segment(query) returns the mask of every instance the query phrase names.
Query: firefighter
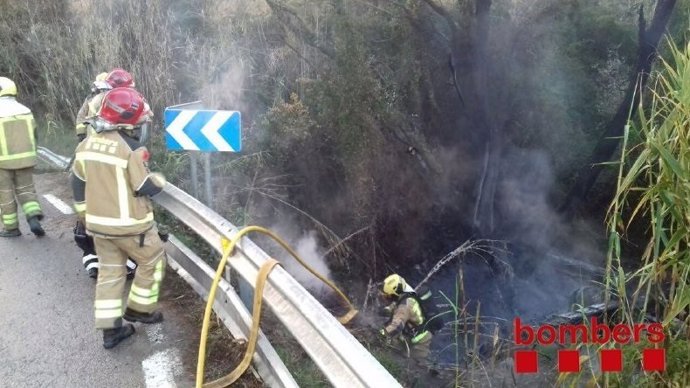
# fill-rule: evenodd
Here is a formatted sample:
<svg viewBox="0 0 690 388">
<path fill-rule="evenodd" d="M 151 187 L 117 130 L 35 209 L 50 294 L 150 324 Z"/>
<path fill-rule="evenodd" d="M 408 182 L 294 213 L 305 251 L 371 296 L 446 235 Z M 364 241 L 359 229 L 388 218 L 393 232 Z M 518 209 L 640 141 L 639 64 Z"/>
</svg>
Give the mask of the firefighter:
<svg viewBox="0 0 690 388">
<path fill-rule="evenodd" d="M 76 135 L 80 143 L 87 135 L 88 124 L 87 119 L 95 115 L 97 111 L 103 96 L 108 90 L 112 89 L 112 87 L 106 80 L 108 73 L 104 72 L 97 75 L 97 76 L 91 87 L 90 93 L 86 98 L 77 114 L 75 129 L 76 129 Z"/>
<path fill-rule="evenodd" d="M 135 83 L 131 74 L 125 70 L 120 68 L 116 68 L 108 73 L 104 72 L 97 75 L 96 80 L 92 83 L 91 92 L 82 105 L 77 115 L 76 122 L 76 133 L 80 143 L 88 135 L 87 131 L 88 127 L 88 120 L 96 115 L 101 105 L 102 99 L 106 92 L 116 87 L 124 87 L 135 88 Z"/>
<path fill-rule="evenodd" d="M 85 100 L 77 115 L 76 124 L 76 133 L 79 142 L 83 141 L 89 134 L 87 130 L 92 131 L 88 125 L 88 121 L 95 117 L 101 105 L 104 94 L 114 87 L 134 87 L 135 85 L 132 75 L 123 69 L 119 68 L 115 68 L 109 73 L 105 72 L 98 74 L 92 85 L 90 94 Z M 83 251 L 82 263 L 90 278 L 96 279 L 98 275 L 99 265 L 98 256 L 96 252 L 92 237 L 87 234 L 84 225 L 78 220 L 73 230 L 75 243 Z M 127 275 L 128 279 L 133 279 L 137 264 L 131 258 L 127 258 Z"/>
<path fill-rule="evenodd" d="M 84 101 L 77 115 L 75 129 L 78 142 L 82 141 L 86 138 L 89 127 L 87 120 L 96 114 L 103 96 L 112 87 L 106 80 L 108 72 L 99 73 L 92 85 L 90 93 Z M 97 278 L 99 265 L 92 237 L 87 235 L 84 224 L 78 220 L 73 230 L 74 234 L 74 239 L 78 247 L 83 251 L 82 260 L 83 265 L 88 274 L 92 278 Z"/>
<path fill-rule="evenodd" d="M 36 154 L 36 124 L 30 109 L 16 101 L 17 89 L 13 81 L 5 77 L 0 77 L 0 212 L 2 216 L 3 229 L 0 233 L 0 237 L 11 237 L 20 236 L 17 202 L 19 202 L 26 217 L 31 231 L 38 237 L 46 235 L 39 221 L 44 217 L 34 187 L 32 173 L 37 161 Z"/>
<path fill-rule="evenodd" d="M 391 317 L 379 333 L 384 339 L 388 340 L 392 337 L 397 337 L 405 344 L 404 348 L 409 349 L 411 357 L 419 361 L 426 359 L 430 352 L 430 346 L 433 335 L 425 326 L 426 321 L 420 301 L 413 290 L 399 274 L 392 274 L 385 279 L 382 290 L 384 297 L 390 303 L 383 311 Z"/>
<path fill-rule="evenodd" d="M 141 125 L 147 116 L 143 97 L 135 89 L 120 87 L 113 89 L 105 94 L 96 119 L 91 123 L 95 132 L 78 145 L 73 168 L 72 186 L 74 195 L 75 207 L 88 233 L 93 236 L 96 250 L 100 257 L 100 269 L 98 275 L 94 308 L 96 328 L 103 330 L 103 347 L 110 349 L 135 332 L 132 324 L 123 324 L 123 319 L 131 322 L 154 323 L 163 321 L 163 314 L 157 310 L 158 297 L 165 266 L 165 253 L 153 219 L 152 205 L 149 197 L 159 193 L 165 185 L 165 179 L 161 174 L 148 172 L 149 151 L 141 144 L 147 136 L 146 127 Z M 126 277 L 125 264 L 128 256 L 134 258 L 139 265 L 132 283 L 125 307 L 123 303 Z"/>
</svg>

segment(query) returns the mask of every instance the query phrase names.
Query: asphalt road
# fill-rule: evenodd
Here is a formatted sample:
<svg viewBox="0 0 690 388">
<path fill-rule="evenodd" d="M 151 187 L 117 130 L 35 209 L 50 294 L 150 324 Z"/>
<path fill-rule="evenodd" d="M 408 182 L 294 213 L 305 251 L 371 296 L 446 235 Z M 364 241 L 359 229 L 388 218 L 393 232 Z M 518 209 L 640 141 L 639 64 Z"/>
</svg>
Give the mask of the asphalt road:
<svg viewBox="0 0 690 388">
<path fill-rule="evenodd" d="M 75 217 L 65 205 L 71 204 L 71 196 L 67 187 L 67 177 L 65 173 L 35 174 L 35 181 L 45 215 L 43 224 L 48 235 L 39 239 L 32 235 L 24 221 L 20 227 L 23 233 L 21 237 L 0 239 L 0 387 L 192 387 L 195 365 L 185 365 L 183 361 L 193 359 L 188 353 L 196 352 L 195 345 L 188 340 L 189 322 L 164 309 L 165 322 L 154 325 L 135 324 L 137 333 L 110 351 L 102 348 L 102 333 L 94 328 L 93 303 L 95 282 L 87 276 L 81 264 L 81 253 L 73 242 L 72 231 Z"/>
</svg>

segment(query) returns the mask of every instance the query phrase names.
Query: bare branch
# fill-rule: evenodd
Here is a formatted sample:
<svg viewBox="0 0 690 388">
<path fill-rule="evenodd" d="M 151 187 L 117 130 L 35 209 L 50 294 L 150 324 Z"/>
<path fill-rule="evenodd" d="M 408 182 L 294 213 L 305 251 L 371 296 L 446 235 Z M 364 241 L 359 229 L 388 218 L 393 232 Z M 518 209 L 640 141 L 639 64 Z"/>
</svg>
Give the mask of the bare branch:
<svg viewBox="0 0 690 388">
<path fill-rule="evenodd" d="M 286 40 L 288 39 L 284 39 L 283 42 L 286 46 L 290 49 L 301 59 L 305 61 L 308 65 L 314 69 L 319 69 L 310 61 L 295 47 Z"/>
<path fill-rule="evenodd" d="M 326 256 L 332 252 L 336 250 L 348 240 L 359 234 L 364 231 L 368 230 L 373 226 L 370 224 L 352 233 L 339 241 L 334 245 L 327 250 L 322 256 Z M 347 251 L 351 251 L 348 248 Z"/>
<path fill-rule="evenodd" d="M 286 14 L 291 16 L 296 22 L 297 26 L 294 25 L 285 20 L 284 24 L 294 33 L 302 36 L 307 43 L 320 51 L 329 58 L 334 59 L 335 57 L 335 51 L 330 47 L 324 46 L 318 43 L 317 35 L 308 27 L 306 22 L 301 18 L 299 16 L 296 11 L 277 1 L 273 0 L 265 0 L 274 13 L 281 19 L 285 19 Z"/>
<path fill-rule="evenodd" d="M 421 32 L 425 32 L 429 29 L 431 29 L 433 33 L 440 35 L 446 42 L 450 41 L 449 37 L 444 34 L 440 31 L 431 23 L 422 24 L 419 17 L 409 8 L 400 3 L 393 2 L 393 4 L 401 8 L 405 14 L 406 17 L 412 27 Z"/>
</svg>

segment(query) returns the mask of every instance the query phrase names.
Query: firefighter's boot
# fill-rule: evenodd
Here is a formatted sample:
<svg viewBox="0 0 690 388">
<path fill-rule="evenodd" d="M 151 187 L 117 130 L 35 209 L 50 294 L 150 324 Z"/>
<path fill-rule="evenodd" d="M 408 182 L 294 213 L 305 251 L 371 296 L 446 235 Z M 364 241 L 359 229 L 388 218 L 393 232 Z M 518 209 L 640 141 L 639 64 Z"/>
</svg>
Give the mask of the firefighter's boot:
<svg viewBox="0 0 690 388">
<path fill-rule="evenodd" d="M 160 311 L 156 311 L 149 313 L 144 313 L 140 312 L 127 308 L 124 313 L 123 318 L 128 321 L 133 322 L 139 322 L 147 324 L 151 324 L 158 323 L 163 321 L 163 315 Z"/>
<path fill-rule="evenodd" d="M 20 233 L 19 229 L 13 229 L 9 230 L 3 229 L 5 230 L 0 231 L 0 237 L 14 237 L 21 236 L 21 231 Z"/>
<path fill-rule="evenodd" d="M 103 329 L 103 344 L 104 348 L 109 349 L 113 348 L 125 339 L 131 336 L 135 331 L 133 324 L 127 324 L 120 327 L 109 329 Z"/>
<path fill-rule="evenodd" d="M 46 235 L 44 230 L 40 224 L 38 216 L 35 216 L 28 219 L 28 223 L 33 234 L 39 237 Z"/>
</svg>

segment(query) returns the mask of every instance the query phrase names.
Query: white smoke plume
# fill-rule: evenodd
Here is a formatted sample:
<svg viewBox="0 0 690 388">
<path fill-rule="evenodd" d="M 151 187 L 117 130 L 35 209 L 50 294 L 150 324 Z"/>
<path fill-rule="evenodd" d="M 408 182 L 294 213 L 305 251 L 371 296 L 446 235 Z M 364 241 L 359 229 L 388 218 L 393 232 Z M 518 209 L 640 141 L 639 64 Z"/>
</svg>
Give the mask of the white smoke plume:
<svg viewBox="0 0 690 388">
<path fill-rule="evenodd" d="M 305 263 L 325 278 L 330 280 L 331 277 L 329 268 L 324 260 L 324 255 L 325 249 L 319 245 L 316 231 L 296 231 L 293 227 L 289 227 L 284 224 L 279 224 L 271 226 L 271 230 L 288 243 Z M 320 292 L 325 286 L 322 281 L 311 273 L 281 247 L 279 253 L 274 257 L 280 261 L 282 266 L 301 284 L 306 288 L 314 292 Z"/>
</svg>

